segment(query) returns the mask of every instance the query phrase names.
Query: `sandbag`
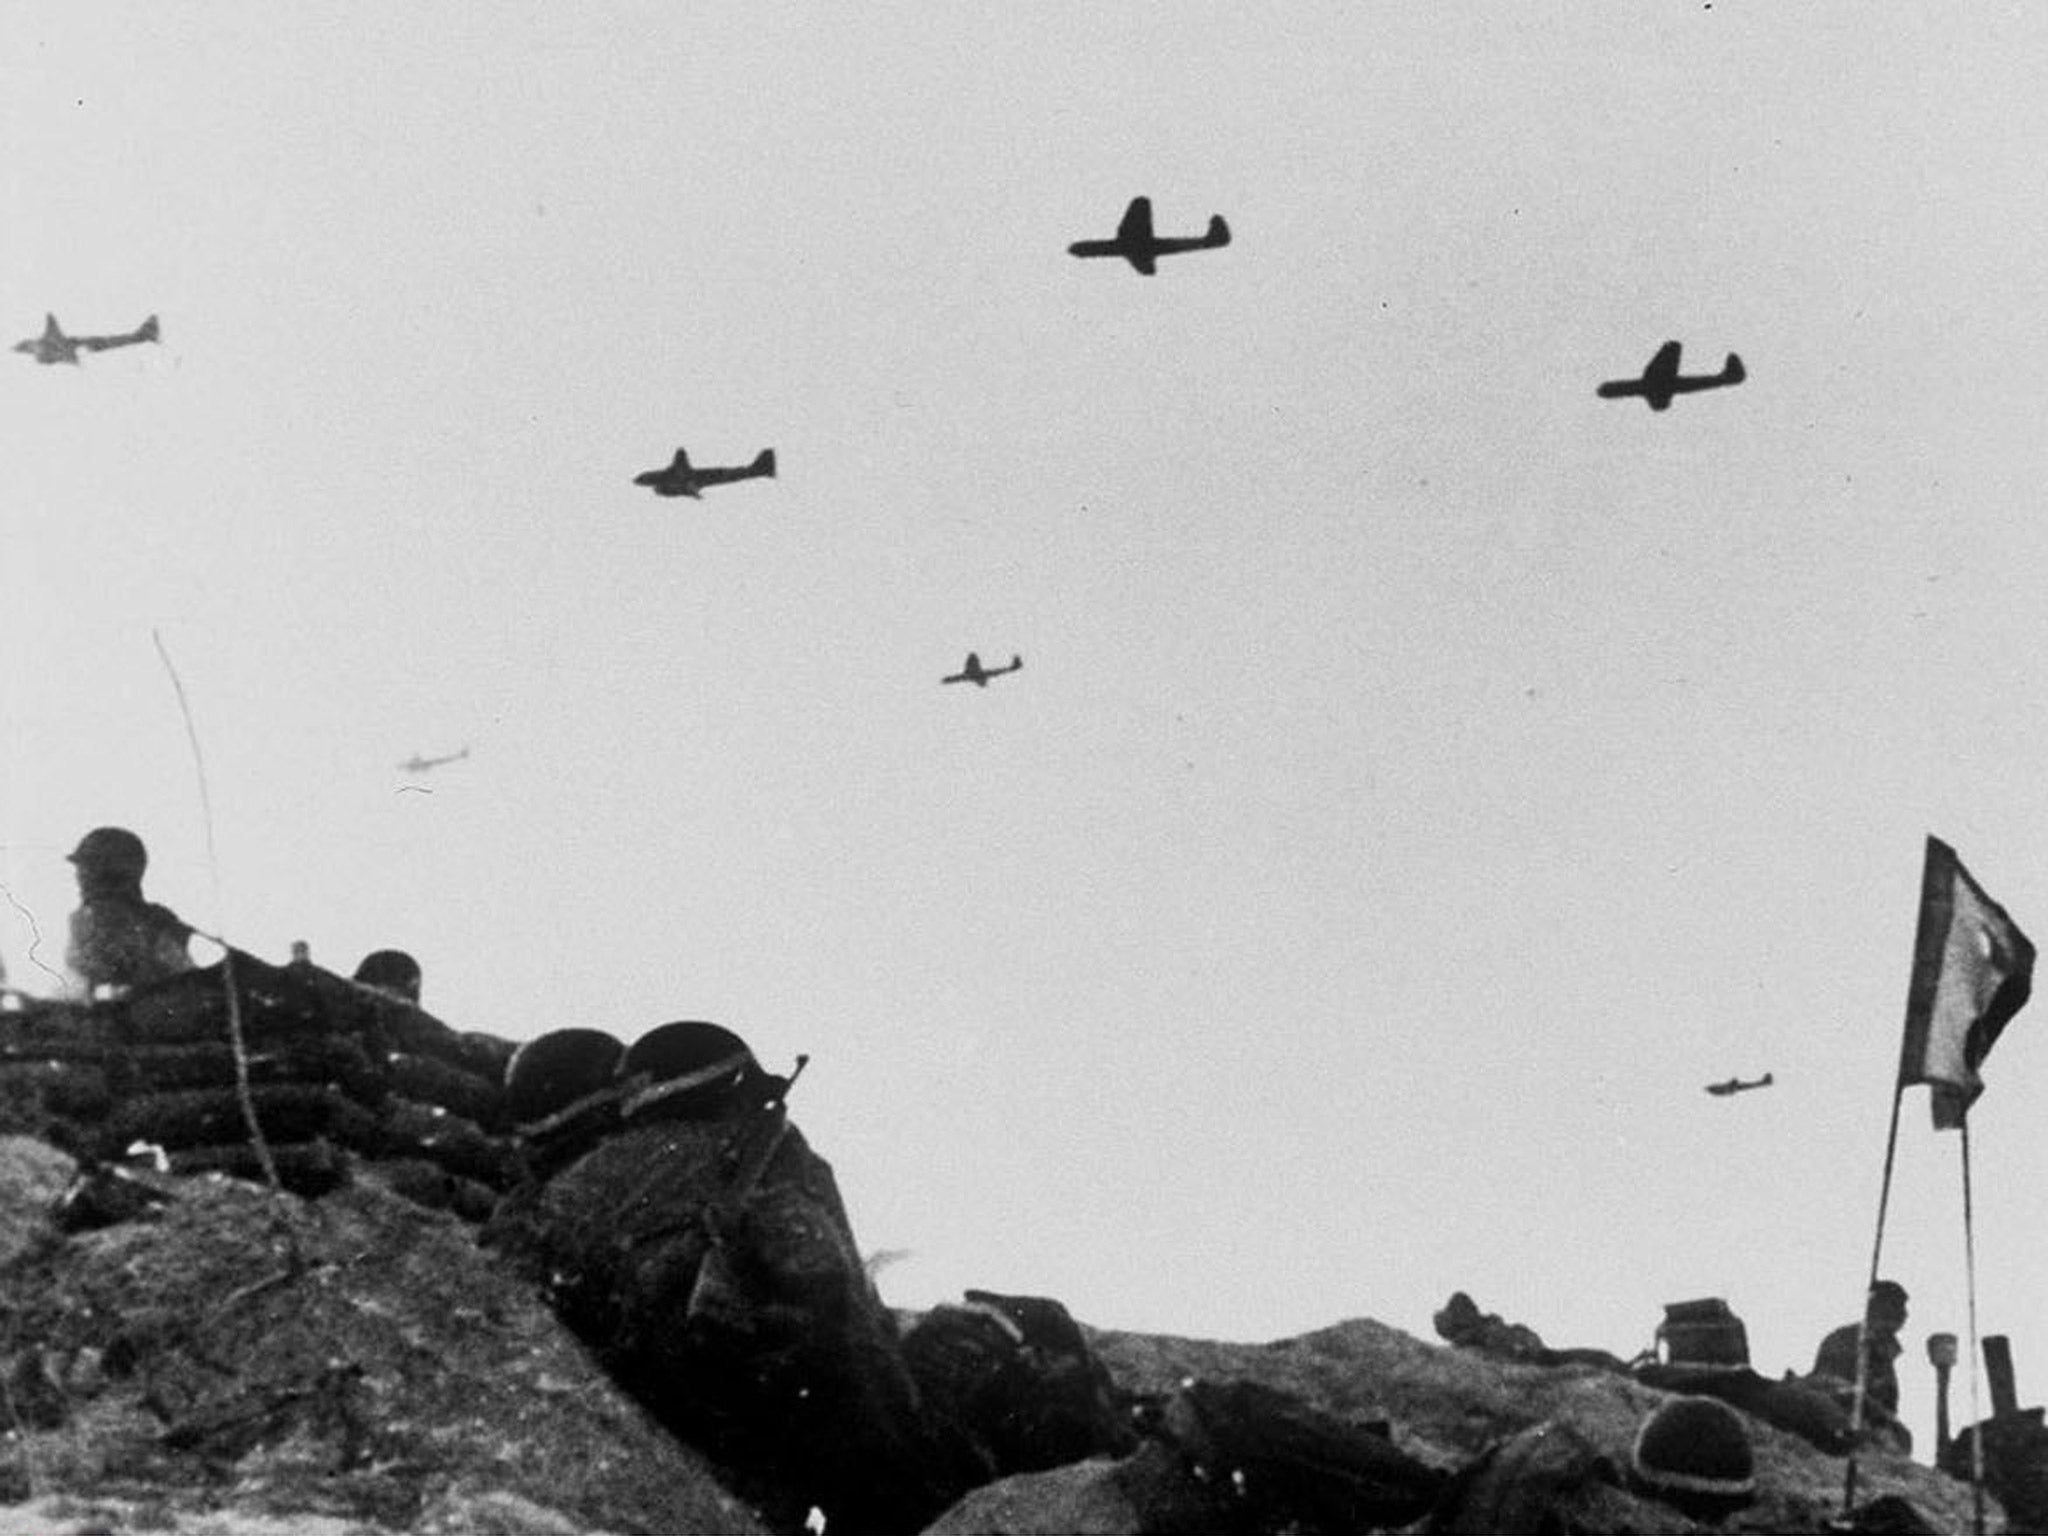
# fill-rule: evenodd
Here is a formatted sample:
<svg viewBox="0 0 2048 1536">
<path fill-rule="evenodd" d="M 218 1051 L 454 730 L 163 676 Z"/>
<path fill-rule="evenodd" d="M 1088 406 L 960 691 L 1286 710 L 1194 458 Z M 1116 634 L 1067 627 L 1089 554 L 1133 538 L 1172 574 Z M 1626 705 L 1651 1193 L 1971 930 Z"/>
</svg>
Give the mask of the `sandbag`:
<svg viewBox="0 0 2048 1536">
<path fill-rule="evenodd" d="M 452 1064 L 443 1058 L 404 1051 L 388 1052 L 383 1065 L 385 1078 L 391 1090 L 402 1098 L 449 1110 L 480 1126 L 496 1126 L 502 1117 L 503 1095 L 497 1082 Z"/>
<path fill-rule="evenodd" d="M 461 1177 L 424 1158 L 372 1159 L 362 1164 L 361 1172 L 416 1204 L 429 1209 L 447 1211 L 470 1223 L 482 1223 L 490 1217 L 497 1205 L 499 1192 L 482 1183 Z"/>
<path fill-rule="evenodd" d="M 253 1084 L 293 1083 L 334 1086 L 360 1102 L 373 1107 L 384 1095 L 384 1081 L 358 1039 L 317 1033 L 265 1038 L 246 1053 L 248 1080 Z M 133 1046 L 114 1054 L 108 1071 L 116 1092 L 124 1098 L 196 1088 L 233 1088 L 239 1080 L 234 1049 L 227 1040 Z"/>
<path fill-rule="evenodd" d="M 24 1111 L 72 1121 L 92 1121 L 104 1116 L 113 1105 L 107 1069 L 99 1063 L 91 1060 L 10 1057 L 0 1060 L 0 1103 L 23 1106 Z"/>
<path fill-rule="evenodd" d="M 25 999 L 20 1010 L 0 1013 L 0 1044 L 9 1056 L 97 1060 L 124 1040 L 125 1016 L 118 1004 L 91 1004 L 59 1000 Z"/>
<path fill-rule="evenodd" d="M 305 1198 L 317 1198 L 349 1183 L 352 1171 L 346 1154 L 326 1140 L 317 1140 L 266 1145 L 281 1188 Z M 254 1148 L 246 1143 L 178 1148 L 168 1153 L 171 1172 L 182 1175 L 217 1173 L 251 1182 L 266 1182 L 266 1172 Z"/>
<path fill-rule="evenodd" d="M 518 1156 L 511 1142 L 489 1135 L 474 1123 L 457 1114 L 394 1096 L 384 1107 L 376 1146 L 360 1149 L 391 1156 L 414 1156 L 426 1158 L 454 1175 L 500 1190 L 512 1186 L 521 1170 Z"/>
<path fill-rule="evenodd" d="M 321 987 L 314 979 L 323 973 L 275 967 L 238 952 L 231 963 L 240 1025 L 245 1045 L 281 1037 L 313 1035 L 361 1035 L 370 1014 L 336 984 Z M 172 1044 L 226 1041 L 232 1039 L 226 982 L 230 964 L 226 962 L 182 973 L 134 991 L 116 1005 L 123 1020 L 122 1039 L 127 1044 Z"/>
<path fill-rule="evenodd" d="M 173 1149 L 237 1143 L 248 1138 L 237 1091 L 221 1088 L 145 1094 L 118 1105 L 97 1130 L 97 1155 L 112 1160 L 137 1140 Z M 387 1141 L 376 1115 L 336 1088 L 298 1084 L 255 1085 L 249 1092 L 264 1136 L 276 1145 L 324 1139 L 359 1150 L 380 1150 Z"/>
</svg>

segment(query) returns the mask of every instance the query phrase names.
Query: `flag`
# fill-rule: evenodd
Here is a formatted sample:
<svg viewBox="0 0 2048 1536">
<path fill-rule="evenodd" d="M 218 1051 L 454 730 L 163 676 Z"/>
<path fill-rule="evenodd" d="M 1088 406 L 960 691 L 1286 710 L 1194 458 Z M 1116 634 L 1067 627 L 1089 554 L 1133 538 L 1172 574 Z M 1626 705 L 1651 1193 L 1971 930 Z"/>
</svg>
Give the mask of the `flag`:
<svg viewBox="0 0 2048 1536">
<path fill-rule="evenodd" d="M 1984 1087 L 1977 1071 L 2005 1025 L 2029 998 L 2035 946 L 1969 874 L 1951 848 L 1933 836 L 1928 837 L 1913 967 L 1898 1082 L 1900 1087 L 1929 1083 L 1935 1129 L 1956 1129 Z"/>
</svg>

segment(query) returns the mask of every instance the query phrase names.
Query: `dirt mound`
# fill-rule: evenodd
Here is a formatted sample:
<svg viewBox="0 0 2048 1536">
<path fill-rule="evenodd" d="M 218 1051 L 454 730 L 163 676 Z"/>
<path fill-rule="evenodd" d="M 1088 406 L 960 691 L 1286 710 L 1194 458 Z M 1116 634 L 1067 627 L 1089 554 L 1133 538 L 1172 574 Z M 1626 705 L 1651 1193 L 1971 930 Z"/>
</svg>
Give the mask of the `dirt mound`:
<svg viewBox="0 0 2048 1536">
<path fill-rule="evenodd" d="M 688 1530 L 719 1536 L 762 1536 L 763 1528 L 694 1453 L 660 1431 L 601 1374 L 531 1290 L 504 1276 L 461 1223 L 366 1184 L 312 1203 L 218 1176 L 168 1180 L 175 1196 L 148 1217 L 62 1238 L 43 1223 L 49 1164 L 16 1148 L 0 1160 L 0 1230 L 30 1228 L 26 1249 L 0 1269 L 0 1375 L 13 1428 L 0 1461 L 0 1494 L 23 1529 L 195 1529 L 230 1535 L 267 1529 L 399 1530 L 541 1536 Z"/>
<path fill-rule="evenodd" d="M 1362 1318 L 1268 1344 L 1235 1344 L 1120 1332 L 1091 1331 L 1090 1342 L 1119 1385 L 1129 1392 L 1168 1393 L 1186 1378 L 1254 1381 L 1292 1394 L 1328 1413 L 1356 1421 L 1386 1421 L 1399 1448 L 1448 1471 L 1469 1465 L 1490 1447 L 1545 1422 L 1566 1425 L 1617 1468 L 1627 1467 L 1636 1432 L 1649 1412 L 1670 1397 L 1627 1376 L 1594 1367 L 1520 1364 L 1429 1343 Z M 1758 1499 L 1717 1526 L 1723 1532 L 1819 1533 L 1839 1510 L 1844 1461 L 1753 1417 L 1746 1422 L 1755 1452 Z M 1895 1454 L 1866 1450 L 1859 1455 L 1859 1503 L 1889 1495 L 1901 1497 L 1936 1528 L 1961 1532 L 1971 1529 L 1971 1498 L 1968 1486 Z M 1625 1525 L 1588 1525 L 1586 1529 L 1673 1529 L 1662 1507 L 1618 1495 L 1602 1502 Z"/>
</svg>

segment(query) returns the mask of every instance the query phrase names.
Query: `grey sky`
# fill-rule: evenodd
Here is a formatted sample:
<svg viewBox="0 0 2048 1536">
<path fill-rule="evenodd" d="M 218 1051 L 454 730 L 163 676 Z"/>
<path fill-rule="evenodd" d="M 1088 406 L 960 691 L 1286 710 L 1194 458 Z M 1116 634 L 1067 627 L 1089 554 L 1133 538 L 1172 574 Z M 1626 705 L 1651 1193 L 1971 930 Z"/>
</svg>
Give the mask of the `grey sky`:
<svg viewBox="0 0 2048 1536">
<path fill-rule="evenodd" d="M 125 822 L 156 850 L 152 893 L 266 955 L 303 936 L 333 966 L 394 943 L 424 959 L 429 1004 L 456 1025 L 510 1034 L 712 1017 L 774 1061 L 810 1051 L 799 1118 L 838 1169 L 864 1244 L 913 1251 L 885 1280 L 908 1303 L 979 1285 L 1057 1293 L 1091 1321 L 1261 1337 L 1363 1313 L 1418 1331 L 1454 1286 L 1566 1343 L 1634 1349 L 1669 1299 L 1727 1294 L 1767 1370 L 1805 1365 L 1821 1331 L 1854 1313 L 1868 1247 L 1925 832 L 1942 834 L 2025 928 L 2048 941 L 2042 690 L 2043 129 L 2048 20 L 2016 5 L 1918 21 L 1852 4 L 775 6 L 454 8 L 5 6 L 0 297 L 14 334 L 164 322 L 164 346 L 6 369 L 4 874 L 54 949 L 72 895 L 61 855 L 85 826 Z M 2030 1012 L 1998 1048 L 1977 1120 L 1984 1326 L 2040 1347 L 2048 1049 Z M 1915 1292 L 1913 1331 L 1962 1325 L 1954 1150 L 1913 1095 L 1888 1264 Z M 1227 215 L 1235 244 L 1136 275 L 1062 254 L 1144 192 L 1171 233 Z M 1697 369 L 1739 350 L 1750 382 L 1651 412 L 1592 396 L 1671 337 Z M 661 503 L 629 483 L 682 445 L 709 464 L 778 449 L 782 477 Z M 182 730 L 150 631 L 160 628 L 195 700 L 219 823 L 218 903 Z M 936 686 L 970 648 L 1027 664 L 984 692 Z M 410 782 L 395 763 L 468 743 L 473 759 Z M 1770 1069 L 1777 1087 L 1721 1102 L 1700 1085 Z M 13 976 L 37 984 L 20 919 L 0 931 Z"/>
</svg>

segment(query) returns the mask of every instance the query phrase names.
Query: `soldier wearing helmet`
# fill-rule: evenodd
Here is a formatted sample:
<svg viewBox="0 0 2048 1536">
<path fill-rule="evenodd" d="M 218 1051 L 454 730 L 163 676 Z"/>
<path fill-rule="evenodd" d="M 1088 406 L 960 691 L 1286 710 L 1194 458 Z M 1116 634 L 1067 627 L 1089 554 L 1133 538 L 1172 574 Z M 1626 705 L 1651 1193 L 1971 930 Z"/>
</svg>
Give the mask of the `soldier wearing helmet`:
<svg viewBox="0 0 2048 1536">
<path fill-rule="evenodd" d="M 361 961 L 351 977 L 356 982 L 417 1006 L 421 996 L 422 970 L 416 960 L 406 952 L 388 949 L 372 952 Z"/>
<path fill-rule="evenodd" d="M 101 986 L 136 987 L 194 968 L 186 946 L 194 931 L 165 906 L 146 901 L 140 887 L 148 856 L 141 839 L 123 827 L 100 827 L 88 832 L 68 858 L 74 864 L 81 897 L 81 906 L 71 915 L 67 962 L 91 993 Z"/>
</svg>

